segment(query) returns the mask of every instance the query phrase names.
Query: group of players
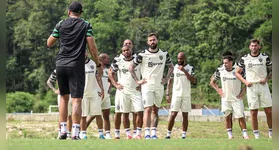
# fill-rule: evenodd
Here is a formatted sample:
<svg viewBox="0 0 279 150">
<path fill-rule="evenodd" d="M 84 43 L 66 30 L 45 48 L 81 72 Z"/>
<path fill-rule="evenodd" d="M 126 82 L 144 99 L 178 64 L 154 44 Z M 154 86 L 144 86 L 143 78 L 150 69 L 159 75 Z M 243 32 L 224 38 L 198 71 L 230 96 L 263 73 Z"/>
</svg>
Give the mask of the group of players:
<svg viewBox="0 0 279 150">
<path fill-rule="evenodd" d="M 121 116 L 123 116 L 123 124 L 127 139 L 133 139 L 130 129 L 129 113 L 133 113 L 134 139 L 141 139 L 143 125 L 144 127 L 144 139 L 158 139 L 156 132 L 159 120 L 158 112 L 164 95 L 164 85 L 167 83 L 166 98 L 170 105 L 171 114 L 169 119 L 166 139 L 170 139 L 174 122 L 179 110 L 181 110 L 183 119 L 182 124 L 182 134 L 181 138 L 185 139 L 188 126 L 188 114 L 191 110 L 191 84 L 196 82 L 193 66 L 189 65 L 186 60 L 186 56 L 183 52 L 179 52 L 177 56 L 177 63 L 174 67 L 167 51 L 164 51 L 158 48 L 158 36 L 154 33 L 148 34 L 147 39 L 148 48 L 137 54 L 133 54 L 133 46 L 132 41 L 128 39 L 124 41 L 122 48 L 122 53 L 114 58 L 111 66 L 109 63 L 110 59 L 108 55 L 103 53 L 98 56 L 98 52 L 93 35 L 92 27 L 90 23 L 80 18 L 83 11 L 82 6 L 79 2 L 73 2 L 69 5 L 68 12 L 68 18 L 61 21 L 56 25 L 52 33 L 47 40 L 47 46 L 50 47 L 54 45 L 59 38 L 60 44 L 60 49 L 56 59 L 56 69 L 52 74 L 47 82 L 50 88 L 58 95 L 59 109 L 59 139 L 65 139 L 70 136 L 73 140 L 83 139 L 87 139 L 86 131 L 93 119 L 96 118 L 99 136 L 100 139 L 111 139 L 109 114 L 111 105 L 110 100 L 109 90 L 112 85 L 117 89 L 115 95 L 115 114 L 114 118 L 115 128 L 115 139 L 120 139 L 120 134 Z M 232 130 L 232 117 L 239 118 L 239 123 L 243 134 L 243 138 L 249 139 L 247 132 L 244 113 L 244 108 L 242 98 L 247 90 L 247 98 L 248 104 L 251 114 L 253 132 L 257 140 L 259 138 L 258 123 L 257 116 L 259 108 L 264 108 L 269 129 L 269 137 L 272 138 L 272 100 L 267 81 L 272 77 L 272 64 L 270 58 L 265 54 L 260 52 L 260 42 L 252 39 L 249 46 L 250 52 L 238 61 L 237 65 L 233 65 L 234 59 L 232 55 L 228 53 L 222 56 L 223 64 L 215 71 L 210 80 L 210 85 L 217 91 L 221 98 L 222 104 L 222 109 L 226 118 L 226 126 L 229 139 L 233 139 Z M 86 43 L 93 60 L 90 60 L 85 52 Z M 222 88 L 219 88 L 216 81 L 220 79 Z M 164 76 L 164 68 L 168 68 L 167 74 Z M 57 81 L 59 89 L 56 89 L 54 85 Z M 243 82 L 245 87 L 241 88 Z M 68 115 L 73 115 L 67 118 Z"/>
<path fill-rule="evenodd" d="M 111 108 L 109 91 L 111 84 L 117 89 L 115 95 L 115 115 L 114 119 L 115 129 L 115 139 L 120 139 L 120 134 L 121 116 L 123 116 L 123 125 L 127 139 L 140 139 L 143 124 L 145 128 L 145 139 L 157 139 L 156 131 L 158 124 L 158 110 L 162 101 L 164 90 L 164 84 L 167 83 L 166 96 L 168 103 L 171 103 L 170 108 L 171 113 L 169 119 L 166 139 L 170 139 L 176 116 L 181 109 L 182 113 L 182 139 L 186 138 L 186 134 L 188 126 L 188 114 L 191 110 L 191 83 L 195 85 L 194 69 L 191 65 L 187 64 L 186 57 L 183 52 L 178 53 L 177 60 L 178 64 L 173 67 L 168 53 L 163 51 L 157 47 L 158 41 L 156 33 L 149 34 L 147 43 L 149 48 L 137 54 L 133 53 L 133 44 L 131 40 L 127 39 L 123 42 L 122 53 L 114 58 L 111 66 L 109 63 L 110 59 L 108 55 L 104 53 L 99 54 L 99 59 L 104 69 L 103 75 L 96 71 L 96 64 L 86 56 L 85 61 L 85 70 L 86 76 L 84 94 L 82 102 L 82 115 L 79 138 L 87 140 L 86 131 L 92 120 L 96 118 L 99 136 L 100 139 L 111 139 L 109 114 Z M 210 80 L 210 84 L 218 93 L 221 97 L 222 109 L 226 118 L 226 126 L 229 140 L 233 138 L 232 131 L 232 118 L 238 118 L 242 133 L 243 139 L 249 139 L 247 132 L 244 111 L 244 107 L 242 99 L 247 89 L 247 96 L 249 108 L 251 109 L 253 131 L 255 135 L 255 138 L 259 138 L 257 118 L 257 112 L 260 107 L 264 107 L 266 113 L 269 130 L 269 137 L 272 137 L 272 123 L 271 110 L 272 102 L 270 93 L 268 88 L 267 79 L 271 78 L 271 62 L 268 56 L 259 52 L 260 45 L 258 40 L 252 40 L 250 45 L 251 53 L 242 57 L 238 64 L 233 64 L 234 60 L 231 52 L 225 52 L 222 57 L 223 64 L 214 73 Z M 54 70 L 47 82 L 49 87 L 58 95 L 58 103 L 59 101 L 59 90 L 55 88 L 56 76 Z M 132 136 L 130 130 L 130 126 L 129 113 L 133 113 L 133 119 L 134 131 Z M 163 79 L 164 66 L 168 64 L 168 75 Z M 71 124 L 69 121 L 68 126 L 68 137 L 71 137 Z M 68 115 L 71 116 L 71 101 L 69 101 Z M 221 89 L 216 82 L 216 81 L 221 79 Z M 103 122 L 104 120 L 105 135 L 103 133 Z M 247 87 L 240 86 L 242 81 Z"/>
</svg>

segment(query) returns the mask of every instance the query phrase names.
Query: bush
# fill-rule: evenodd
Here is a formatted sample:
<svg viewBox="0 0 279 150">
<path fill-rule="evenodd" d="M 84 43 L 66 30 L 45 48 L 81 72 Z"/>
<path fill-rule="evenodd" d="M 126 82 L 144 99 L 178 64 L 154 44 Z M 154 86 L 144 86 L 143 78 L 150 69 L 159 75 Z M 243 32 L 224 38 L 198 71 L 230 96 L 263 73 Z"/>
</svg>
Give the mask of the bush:
<svg viewBox="0 0 279 150">
<path fill-rule="evenodd" d="M 8 113 L 17 112 L 30 112 L 32 110 L 34 103 L 35 98 L 32 94 L 24 92 L 16 92 L 12 93 L 7 93 L 6 96 L 6 110 Z"/>
</svg>

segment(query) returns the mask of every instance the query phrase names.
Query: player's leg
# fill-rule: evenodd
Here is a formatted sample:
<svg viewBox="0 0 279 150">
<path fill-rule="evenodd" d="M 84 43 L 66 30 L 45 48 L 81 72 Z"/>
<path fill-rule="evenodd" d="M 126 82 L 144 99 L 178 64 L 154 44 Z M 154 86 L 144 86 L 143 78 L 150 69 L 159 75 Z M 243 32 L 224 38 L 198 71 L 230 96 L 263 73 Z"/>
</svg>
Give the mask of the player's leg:
<svg viewBox="0 0 279 150">
<path fill-rule="evenodd" d="M 60 139 L 66 139 L 67 137 L 67 118 L 68 108 L 69 94 L 65 94 L 67 95 L 61 95 L 60 100 L 59 112 L 60 128 L 61 130 L 60 135 Z"/>
<path fill-rule="evenodd" d="M 139 111 L 141 112 L 136 112 L 137 116 L 136 114 L 137 118 L 136 116 L 136 137 L 134 138 L 139 139 L 141 139 L 141 134 L 143 123 L 143 111 Z"/>
<path fill-rule="evenodd" d="M 73 121 L 72 130 L 73 130 L 72 133 L 72 139 L 78 139 L 79 135 L 80 128 L 81 114 L 81 103 L 82 99 L 80 98 L 78 98 L 72 97 L 72 123 Z"/>
<path fill-rule="evenodd" d="M 87 116 L 86 121 L 86 127 L 88 128 L 93 120 L 95 119 L 95 116 Z"/>
<path fill-rule="evenodd" d="M 141 139 L 141 134 L 143 122 L 143 112 L 144 108 L 142 99 L 141 94 L 142 93 L 138 92 L 131 95 L 131 110 L 133 113 L 133 117 L 134 131 L 136 128 L 136 133 L 134 133 L 134 138 L 137 139 Z"/>
<path fill-rule="evenodd" d="M 106 134 L 106 139 L 111 139 L 110 132 L 110 121 L 109 117 L 110 113 L 110 109 L 104 109 L 102 110 L 103 114 L 103 117 L 104 127 Z"/>
<path fill-rule="evenodd" d="M 58 135 L 57 139 L 61 138 L 60 137 L 61 129 L 60 123 L 60 119 L 59 119 L 58 123 L 58 127 L 59 131 L 58 129 Z M 60 101 L 60 97 L 62 96 L 58 95 L 57 98 L 58 110 L 59 112 Z M 59 114 L 59 116 L 60 116 L 60 115 Z"/>
<path fill-rule="evenodd" d="M 254 110 L 250 110 L 252 124 L 253 132 L 256 140 L 257 139 L 259 138 L 258 122 L 258 117 L 257 119 L 258 113 L 258 109 L 252 109 Z"/>
<path fill-rule="evenodd" d="M 152 139 L 158 139 L 157 135 L 156 134 L 158 124 L 159 120 L 159 114 L 158 116 L 159 106 L 158 108 L 155 104 L 152 109 L 151 122 L 151 135 Z"/>
<path fill-rule="evenodd" d="M 103 131 L 103 120 L 101 115 L 96 115 L 95 118 L 96 116 L 96 121 L 98 129 L 99 139 L 105 139 Z"/>
<path fill-rule="evenodd" d="M 171 114 L 168 122 L 168 126 L 167 129 L 168 127 L 167 136 L 166 135 L 165 139 L 170 139 L 171 137 L 171 135 L 172 129 L 174 125 L 175 119 L 178 113 L 178 111 L 171 111 Z"/>
<path fill-rule="evenodd" d="M 132 136 L 130 130 L 130 125 L 129 114 L 130 113 L 127 112 L 123 113 L 123 124 L 125 131 L 127 140 L 128 139 L 132 139 Z"/>
<path fill-rule="evenodd" d="M 260 135 L 259 136 L 258 123 L 258 117 L 257 119 L 258 114 L 258 110 L 260 107 L 259 99 L 259 95 L 256 93 L 259 89 L 257 88 L 259 88 L 259 84 L 253 84 L 253 86 L 249 87 L 247 87 L 247 99 L 248 105 L 250 110 L 251 118 L 252 127 L 255 138 L 256 139 L 258 139 Z"/>
<path fill-rule="evenodd" d="M 120 137 L 120 131 L 121 121 L 121 117 L 122 113 L 118 112 L 115 112 L 114 118 L 115 130 L 115 139 L 119 139 Z"/>
<path fill-rule="evenodd" d="M 238 118 L 239 124 L 240 127 L 242 131 L 242 135 L 244 139 L 249 139 L 249 137 L 247 131 L 245 118 L 244 113 L 244 105 L 242 100 L 240 99 L 232 102 L 231 101 L 232 105 L 233 111 L 233 116 L 234 118 Z"/>
<path fill-rule="evenodd" d="M 242 135 L 244 139 L 249 139 L 249 137 L 247 131 L 245 117 L 241 117 L 243 118 L 239 118 L 239 124 L 242 130 Z"/>
<path fill-rule="evenodd" d="M 188 113 L 191 112 L 191 97 L 182 97 L 181 104 L 182 118 L 183 116 L 182 127 L 182 134 L 181 138 L 184 139 L 186 139 L 186 136 L 188 128 Z"/>
<path fill-rule="evenodd" d="M 137 113 L 133 112 L 132 111 L 133 121 L 133 138 L 135 138 L 137 133 Z"/>
<path fill-rule="evenodd" d="M 70 95 L 70 99 L 68 103 L 68 111 L 67 126 L 67 138 L 71 138 L 72 124 L 72 102 L 71 97 Z"/>
<path fill-rule="evenodd" d="M 231 113 L 225 117 L 226 123 L 226 127 L 229 140 L 230 139 L 234 138 L 233 137 L 232 130 L 232 113 Z"/>
<path fill-rule="evenodd" d="M 84 97 L 82 101 L 81 108 L 82 108 L 82 112 L 80 124 L 80 130 L 79 137 L 82 139 L 87 139 L 86 130 L 87 129 L 86 124 L 86 118 L 89 114 L 90 106 L 90 101 L 91 99 L 87 97 Z"/>
<path fill-rule="evenodd" d="M 272 138 L 272 107 L 267 107 L 269 108 L 264 108 L 264 109 L 266 116 L 268 126 L 269 130 L 269 138 Z"/>
<path fill-rule="evenodd" d="M 145 129 L 145 139 L 150 139 L 150 135 L 151 119 L 151 115 L 154 103 L 154 101 L 155 97 L 154 92 L 146 90 L 147 89 L 142 88 L 142 98 L 144 107 L 144 111 L 143 122 Z"/>
<path fill-rule="evenodd" d="M 183 121 L 182 122 L 182 139 L 185 139 L 186 137 L 186 135 L 188 127 L 188 112 L 182 112 Z"/>
</svg>

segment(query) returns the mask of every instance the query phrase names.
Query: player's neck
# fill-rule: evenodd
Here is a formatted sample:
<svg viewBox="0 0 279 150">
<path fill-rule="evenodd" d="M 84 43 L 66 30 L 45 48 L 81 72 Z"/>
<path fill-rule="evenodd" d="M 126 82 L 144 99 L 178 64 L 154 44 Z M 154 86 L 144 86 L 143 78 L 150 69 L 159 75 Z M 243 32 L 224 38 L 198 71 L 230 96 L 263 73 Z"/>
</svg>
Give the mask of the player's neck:
<svg viewBox="0 0 279 150">
<path fill-rule="evenodd" d="M 154 49 L 152 49 L 149 47 L 148 51 L 152 53 L 155 53 L 159 51 L 159 49 L 158 48 Z"/>
<path fill-rule="evenodd" d="M 252 57 L 256 57 L 259 56 L 260 52 L 259 50 L 257 53 L 254 53 L 250 52 L 250 54 Z"/>
<path fill-rule="evenodd" d="M 131 57 L 127 57 L 127 59 L 125 56 L 124 60 L 127 61 L 131 61 L 133 59 L 132 55 Z"/>
</svg>

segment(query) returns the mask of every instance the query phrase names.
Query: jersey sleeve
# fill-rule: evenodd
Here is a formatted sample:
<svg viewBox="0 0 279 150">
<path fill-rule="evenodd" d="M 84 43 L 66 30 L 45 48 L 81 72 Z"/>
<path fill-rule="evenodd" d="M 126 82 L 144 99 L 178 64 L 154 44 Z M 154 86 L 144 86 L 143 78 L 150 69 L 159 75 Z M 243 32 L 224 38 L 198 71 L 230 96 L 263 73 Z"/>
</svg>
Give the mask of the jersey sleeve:
<svg viewBox="0 0 279 150">
<path fill-rule="evenodd" d="M 134 58 L 133 63 L 133 64 L 137 65 L 136 66 L 140 64 L 141 62 L 142 64 L 142 61 L 143 57 L 139 54 Z"/>
<path fill-rule="evenodd" d="M 214 73 L 213 77 L 214 75 L 214 79 L 215 81 L 220 79 L 220 72 L 218 68 Z"/>
<path fill-rule="evenodd" d="M 88 25 L 86 35 L 87 37 L 91 37 L 95 34 L 93 34 L 93 30 L 91 25 L 88 21 Z"/>
<path fill-rule="evenodd" d="M 191 76 L 194 76 L 195 75 L 194 68 L 193 66 L 190 73 Z"/>
<path fill-rule="evenodd" d="M 245 68 L 244 59 L 242 57 L 237 64 L 237 66 L 241 67 L 242 69 Z"/>
<path fill-rule="evenodd" d="M 167 52 L 166 59 L 166 64 L 171 64 L 172 62 L 170 57 L 168 53 Z"/>
<path fill-rule="evenodd" d="M 272 66 L 272 63 L 269 56 L 267 56 L 266 61 L 266 66 L 269 66 L 267 67 Z"/>
<path fill-rule="evenodd" d="M 114 59 L 111 65 L 111 67 L 113 71 L 113 72 L 117 72 L 119 69 L 117 62 L 117 61 L 118 60 Z"/>
<path fill-rule="evenodd" d="M 49 80 L 52 85 L 54 86 L 56 83 L 57 78 L 56 77 L 56 71 L 54 70 L 51 74 L 48 80 Z"/>
<path fill-rule="evenodd" d="M 54 38 L 59 38 L 60 36 L 59 32 L 60 26 L 60 25 L 63 20 L 62 20 L 58 23 L 57 23 L 52 32 L 51 36 L 56 37 Z"/>
</svg>

